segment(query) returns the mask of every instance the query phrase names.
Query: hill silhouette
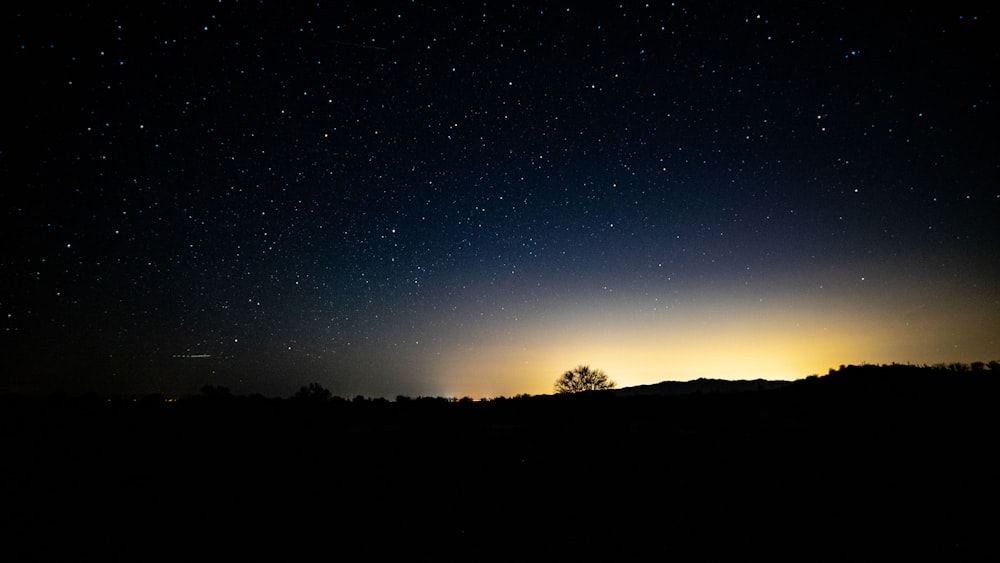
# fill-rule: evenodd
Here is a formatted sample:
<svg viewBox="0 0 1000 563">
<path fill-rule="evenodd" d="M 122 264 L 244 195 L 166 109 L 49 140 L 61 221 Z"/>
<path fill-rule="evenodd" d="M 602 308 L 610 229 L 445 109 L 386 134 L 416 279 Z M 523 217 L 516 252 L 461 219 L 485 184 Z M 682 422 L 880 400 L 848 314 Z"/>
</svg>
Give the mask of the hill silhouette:
<svg viewBox="0 0 1000 563">
<path fill-rule="evenodd" d="M 417 552 L 518 553 L 645 555 L 769 555 L 803 559 L 927 555 L 956 560 L 992 551 L 992 521 L 981 514 L 996 501 L 998 465 L 991 451 L 999 424 L 995 401 L 1000 373 L 992 363 L 979 366 L 844 366 L 825 375 L 771 386 L 698 382 L 690 387 L 652 386 L 669 392 L 628 394 L 619 390 L 567 395 L 525 396 L 478 402 L 437 398 L 341 399 L 316 390 L 288 399 L 234 396 L 221 390 L 172 402 L 158 395 L 130 401 L 92 396 L 0 397 L 0 433 L 6 457 L 0 488 L 5 502 L 6 560 L 44 560 L 67 554 L 120 558 L 141 550 L 158 554 L 271 555 L 291 559 L 311 554 L 319 545 L 332 554 L 353 545 Z M 581 525 L 599 530 L 581 535 Z"/>
<path fill-rule="evenodd" d="M 695 380 L 685 381 L 664 381 L 660 383 L 628 387 L 614 390 L 614 395 L 622 397 L 644 395 L 672 395 L 698 393 L 729 393 L 759 391 L 779 388 L 790 384 L 790 381 L 757 379 L 753 380 L 731 380 L 700 378 Z"/>
</svg>

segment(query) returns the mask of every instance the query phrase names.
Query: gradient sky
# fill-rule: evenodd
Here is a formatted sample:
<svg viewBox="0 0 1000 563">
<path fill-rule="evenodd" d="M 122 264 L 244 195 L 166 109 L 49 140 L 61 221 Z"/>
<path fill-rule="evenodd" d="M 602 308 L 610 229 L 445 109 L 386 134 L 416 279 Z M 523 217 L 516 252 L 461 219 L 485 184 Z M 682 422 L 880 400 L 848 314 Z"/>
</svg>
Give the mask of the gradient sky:
<svg viewBox="0 0 1000 563">
<path fill-rule="evenodd" d="M 3 53 L 8 99 L 0 155 L 4 252 L 0 261 L 1 390 L 191 394 L 205 384 L 282 397 L 313 381 L 342 396 L 488 396 L 549 393 L 560 373 L 582 363 L 603 369 L 622 386 L 705 377 L 795 379 L 849 363 L 933 363 L 1000 360 L 1000 193 L 996 96 L 1000 29 L 995 8 L 966 9 L 954 3 L 891 9 L 857 3 L 578 3 L 314 2 L 218 2 L 4 5 Z"/>
</svg>

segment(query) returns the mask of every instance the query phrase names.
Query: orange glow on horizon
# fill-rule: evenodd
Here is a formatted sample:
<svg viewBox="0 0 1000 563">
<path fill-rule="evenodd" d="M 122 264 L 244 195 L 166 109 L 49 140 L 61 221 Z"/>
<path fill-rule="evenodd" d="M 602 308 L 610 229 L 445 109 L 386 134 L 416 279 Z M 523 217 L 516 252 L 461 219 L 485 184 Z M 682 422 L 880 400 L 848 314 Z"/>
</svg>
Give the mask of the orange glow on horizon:
<svg viewBox="0 0 1000 563">
<path fill-rule="evenodd" d="M 958 311 L 945 305 L 920 307 L 917 315 L 901 312 L 889 302 L 880 307 L 790 299 L 746 301 L 720 299 L 700 306 L 680 306 L 650 313 L 621 303 L 595 307 L 568 308 L 546 318 L 513 321 L 483 330 L 453 335 L 432 368 L 451 396 L 487 397 L 552 393 L 553 383 L 564 371 L 582 363 L 605 370 L 620 387 L 657 383 L 666 380 L 686 381 L 700 378 L 793 380 L 825 372 L 844 363 L 936 363 L 944 361 L 975 361 L 989 356 L 988 350 L 996 348 L 996 339 L 968 331 L 977 324 L 967 322 L 973 311 Z M 1000 335 L 1000 321 L 983 317 L 978 323 L 992 324 Z M 958 343 L 966 348 L 956 355 Z M 942 341 L 941 334 L 949 334 L 949 339 Z"/>
</svg>

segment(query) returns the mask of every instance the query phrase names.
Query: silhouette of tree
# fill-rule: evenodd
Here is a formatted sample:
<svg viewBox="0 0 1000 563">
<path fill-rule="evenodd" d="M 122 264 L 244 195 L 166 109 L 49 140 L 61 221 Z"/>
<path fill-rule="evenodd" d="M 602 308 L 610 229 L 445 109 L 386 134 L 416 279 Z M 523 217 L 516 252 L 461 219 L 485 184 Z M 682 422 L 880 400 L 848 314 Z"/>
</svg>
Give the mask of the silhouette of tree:
<svg viewBox="0 0 1000 563">
<path fill-rule="evenodd" d="M 325 401 L 331 398 L 331 392 L 327 389 L 317 383 L 314 382 L 302 387 L 294 394 L 293 398 L 299 400 Z"/>
<path fill-rule="evenodd" d="M 586 391 L 611 389 L 616 386 L 616 382 L 612 381 L 603 370 L 591 368 L 587 365 L 580 365 L 573 369 L 565 372 L 555 383 L 555 391 L 560 394 L 575 393 Z"/>
</svg>

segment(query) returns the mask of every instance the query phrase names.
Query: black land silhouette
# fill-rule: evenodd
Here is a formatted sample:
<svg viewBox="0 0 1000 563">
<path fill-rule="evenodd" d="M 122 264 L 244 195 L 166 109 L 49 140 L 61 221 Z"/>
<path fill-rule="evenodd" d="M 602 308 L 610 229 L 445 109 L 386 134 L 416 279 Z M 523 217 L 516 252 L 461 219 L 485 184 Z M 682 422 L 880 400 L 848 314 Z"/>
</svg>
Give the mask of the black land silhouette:
<svg viewBox="0 0 1000 563">
<path fill-rule="evenodd" d="M 777 555 L 799 559 L 922 556 L 954 561 L 992 552 L 995 527 L 988 511 L 997 504 L 996 459 L 998 363 L 942 366 L 848 366 L 795 382 L 723 382 L 712 380 L 569 395 L 523 396 L 482 401 L 399 397 L 395 400 L 335 397 L 317 384 L 304 387 L 290 399 L 236 396 L 224 388 L 205 386 L 202 394 L 173 401 L 154 395 L 137 400 L 91 396 L 1 396 L 5 561 L 100 557 L 273 555 L 287 559 L 319 553 L 332 557 L 357 551 L 452 552 L 466 558 L 489 553 L 656 555 L 677 556 Z"/>
</svg>

